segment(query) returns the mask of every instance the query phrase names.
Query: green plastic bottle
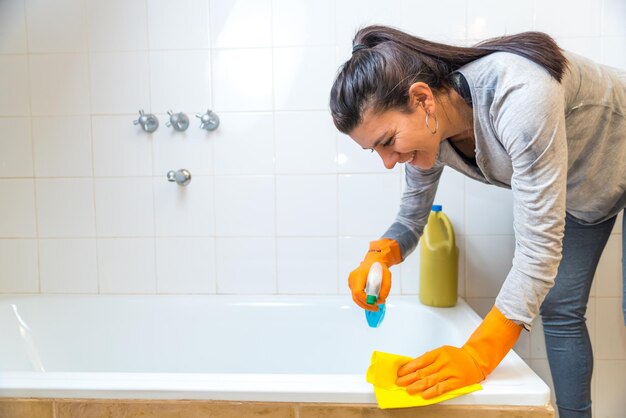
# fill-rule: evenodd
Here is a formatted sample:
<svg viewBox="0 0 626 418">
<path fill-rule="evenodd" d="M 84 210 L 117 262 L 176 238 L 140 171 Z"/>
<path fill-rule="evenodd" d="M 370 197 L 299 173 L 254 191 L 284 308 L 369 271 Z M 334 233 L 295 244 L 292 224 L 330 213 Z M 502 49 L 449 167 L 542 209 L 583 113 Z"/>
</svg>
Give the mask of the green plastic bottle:
<svg viewBox="0 0 626 418">
<path fill-rule="evenodd" d="M 458 275 L 458 249 L 456 245 L 455 236 L 452 224 L 449 219 L 442 211 L 442 205 L 433 205 L 420 242 L 420 301 L 425 305 L 437 307 L 451 307 L 456 305 L 457 299 Z"/>
</svg>

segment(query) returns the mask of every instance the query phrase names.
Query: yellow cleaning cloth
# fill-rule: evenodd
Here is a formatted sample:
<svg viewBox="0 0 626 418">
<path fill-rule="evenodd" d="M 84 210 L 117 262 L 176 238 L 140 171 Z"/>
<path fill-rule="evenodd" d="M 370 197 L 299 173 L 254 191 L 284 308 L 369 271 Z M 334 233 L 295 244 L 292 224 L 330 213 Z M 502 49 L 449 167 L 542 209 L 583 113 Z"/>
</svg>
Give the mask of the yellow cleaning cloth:
<svg viewBox="0 0 626 418">
<path fill-rule="evenodd" d="M 374 351 L 371 359 L 371 363 L 367 371 L 366 377 L 368 382 L 374 385 L 374 390 L 378 404 L 381 409 L 396 408 L 402 408 L 434 404 L 482 389 L 481 385 L 475 384 L 451 391 L 434 398 L 426 400 L 420 395 L 409 395 L 405 387 L 397 386 L 395 382 L 397 378 L 397 372 L 400 367 L 413 359 L 409 357 L 382 352 Z"/>
</svg>

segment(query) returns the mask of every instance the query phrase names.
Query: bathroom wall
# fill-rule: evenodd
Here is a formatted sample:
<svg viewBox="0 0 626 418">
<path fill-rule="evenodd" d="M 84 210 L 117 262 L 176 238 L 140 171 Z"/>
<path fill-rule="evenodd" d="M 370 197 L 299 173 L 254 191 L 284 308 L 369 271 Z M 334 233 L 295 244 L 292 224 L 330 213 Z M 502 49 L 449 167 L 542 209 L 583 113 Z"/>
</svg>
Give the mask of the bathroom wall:
<svg viewBox="0 0 626 418">
<path fill-rule="evenodd" d="M 366 152 L 333 128 L 327 107 L 329 89 L 338 66 L 349 57 L 354 29 L 368 23 L 386 23 L 434 40 L 468 45 L 483 38 L 528 30 L 546 31 L 564 47 L 608 65 L 626 68 L 626 4 L 621 0 L 497 1 L 493 0 L 389 1 L 333 0 L 114 0 L 103 2 L 80 0 L 2 0 L 0 4 L 0 293 L 199 294 L 347 294 L 347 274 L 358 264 L 370 240 L 378 237 L 394 219 L 402 188 L 402 169 L 385 170 L 376 155 Z M 437 198 L 454 222 L 460 249 L 460 292 L 481 315 L 488 311 L 510 266 L 514 246 L 510 191 L 476 183 L 446 169 Z M 621 319 L 621 215 L 602 258 L 590 301 L 588 322 L 595 347 L 594 407 L 596 417 L 617 417 L 625 411 L 626 332 Z M 524 335 L 515 349 L 541 375 L 550 381 L 540 323 L 530 335 Z M 419 257 L 415 253 L 394 270 L 393 294 L 417 294 Z M 176 132 L 165 124 L 168 110 L 185 112 L 193 119 L 187 132 Z M 133 125 L 140 108 L 157 115 L 161 124 L 152 135 Z M 222 120 L 218 131 L 204 132 L 194 114 L 213 109 Z M 183 188 L 165 180 L 167 171 L 186 167 L 193 175 L 190 185 Z"/>
</svg>

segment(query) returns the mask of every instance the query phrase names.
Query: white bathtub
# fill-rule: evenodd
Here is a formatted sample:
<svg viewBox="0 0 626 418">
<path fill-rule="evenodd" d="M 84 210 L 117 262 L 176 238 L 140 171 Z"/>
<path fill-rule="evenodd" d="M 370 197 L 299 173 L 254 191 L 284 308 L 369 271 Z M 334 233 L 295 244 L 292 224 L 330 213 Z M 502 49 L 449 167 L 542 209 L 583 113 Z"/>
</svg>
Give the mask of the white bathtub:
<svg viewBox="0 0 626 418">
<path fill-rule="evenodd" d="M 439 309 L 422 306 L 415 297 L 396 297 L 388 304 L 385 321 L 379 329 L 368 328 L 363 312 L 347 296 L 253 296 L 79 296 L 53 295 L 0 296 L 0 397 L 155 399 L 203 399 L 245 401 L 375 403 L 373 388 L 364 381 L 372 350 L 416 356 L 443 344 L 461 345 L 481 319 L 461 300 L 456 308 Z M 549 387 L 514 353 L 510 353 L 483 384 L 484 389 L 446 402 L 450 404 L 545 405 L 549 402 Z"/>
</svg>

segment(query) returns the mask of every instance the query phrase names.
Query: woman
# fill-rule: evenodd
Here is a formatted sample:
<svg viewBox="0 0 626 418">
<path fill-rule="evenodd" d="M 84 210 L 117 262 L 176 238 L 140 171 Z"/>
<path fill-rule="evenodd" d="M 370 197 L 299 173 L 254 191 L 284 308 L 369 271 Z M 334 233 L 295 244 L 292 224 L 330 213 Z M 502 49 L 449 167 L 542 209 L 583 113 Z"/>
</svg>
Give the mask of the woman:
<svg viewBox="0 0 626 418">
<path fill-rule="evenodd" d="M 401 262 L 416 246 L 427 220 L 443 167 L 447 165 L 478 181 L 512 189 L 516 246 L 512 266 L 489 314 L 462 348 L 444 346 L 416 358 L 399 369 L 397 384 L 427 398 L 483 380 L 515 344 L 522 329 L 529 330 L 533 317 L 541 313 L 560 417 L 591 417 L 590 383 L 594 361 L 585 321 L 586 306 L 595 269 L 618 214 L 626 205 L 626 73 L 598 65 L 584 58 L 562 51 L 548 35 L 532 32 L 493 39 L 468 48 L 428 42 L 392 28 L 372 25 L 361 30 L 354 36 L 352 57 L 341 67 L 331 91 L 330 106 L 335 126 L 365 149 L 378 152 L 387 168 L 406 162 L 406 188 L 396 220 L 379 240 L 373 241 L 361 265 L 350 274 L 349 283 L 355 303 L 365 309 L 378 309 L 367 306 L 364 290 L 368 269 L 375 260 L 384 265 L 384 279 L 378 303 L 384 303 L 391 286 L 390 266 Z"/>
</svg>

